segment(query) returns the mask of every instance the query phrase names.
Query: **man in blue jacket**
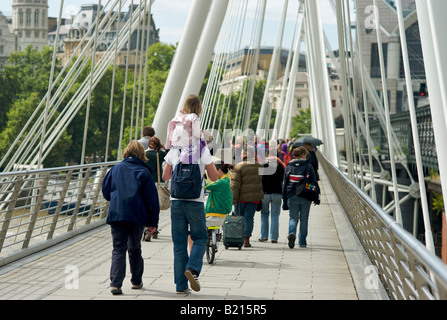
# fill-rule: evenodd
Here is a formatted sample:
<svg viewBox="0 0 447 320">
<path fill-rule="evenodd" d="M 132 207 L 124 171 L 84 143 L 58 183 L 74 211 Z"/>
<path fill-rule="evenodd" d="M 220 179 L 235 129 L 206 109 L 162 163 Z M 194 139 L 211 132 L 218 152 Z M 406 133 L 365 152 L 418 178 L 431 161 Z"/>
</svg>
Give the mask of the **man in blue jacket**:
<svg viewBox="0 0 447 320">
<path fill-rule="evenodd" d="M 111 225 L 111 230 L 113 241 L 112 262 L 110 275 L 111 283 L 111 291 L 114 295 L 122 293 L 121 286 L 126 274 L 126 252 L 129 253 L 132 289 L 140 289 L 142 285 L 142 278 L 144 266 L 141 250 L 141 241 L 144 227 L 157 228 L 159 219 L 159 207 L 158 194 L 150 170 L 145 164 L 147 160 L 143 146 L 136 139 L 129 143 L 123 154 L 123 161 L 111 168 L 103 180 L 102 191 L 105 199 L 110 201 L 107 223 Z"/>
</svg>

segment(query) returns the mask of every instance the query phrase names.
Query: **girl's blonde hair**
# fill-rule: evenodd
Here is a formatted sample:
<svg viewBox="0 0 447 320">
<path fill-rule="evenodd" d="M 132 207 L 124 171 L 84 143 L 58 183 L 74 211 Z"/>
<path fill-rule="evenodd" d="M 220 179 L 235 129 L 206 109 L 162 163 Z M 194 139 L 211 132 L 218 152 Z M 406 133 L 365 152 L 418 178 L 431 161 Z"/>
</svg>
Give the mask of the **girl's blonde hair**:
<svg viewBox="0 0 447 320">
<path fill-rule="evenodd" d="M 148 160 L 146 156 L 144 148 L 142 144 L 136 140 L 132 140 L 127 146 L 123 153 L 123 158 L 126 158 L 132 156 L 137 158 L 144 162 L 147 162 Z"/>
<path fill-rule="evenodd" d="M 198 96 L 196 95 L 189 95 L 186 100 L 183 107 L 182 111 L 184 114 L 195 113 L 199 117 L 202 111 L 202 105 L 200 100 Z"/>
</svg>

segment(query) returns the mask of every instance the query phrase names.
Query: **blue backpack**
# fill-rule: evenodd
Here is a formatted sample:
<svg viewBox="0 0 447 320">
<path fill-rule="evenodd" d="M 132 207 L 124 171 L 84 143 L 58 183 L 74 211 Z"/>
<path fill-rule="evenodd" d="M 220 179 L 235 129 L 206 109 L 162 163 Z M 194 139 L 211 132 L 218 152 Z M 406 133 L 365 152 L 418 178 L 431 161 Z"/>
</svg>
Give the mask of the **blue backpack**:
<svg viewBox="0 0 447 320">
<path fill-rule="evenodd" d="M 202 190 L 202 177 L 199 165 L 197 164 L 187 164 L 180 162 L 174 167 L 171 183 L 171 197 L 178 199 L 196 199 L 200 197 Z"/>
</svg>

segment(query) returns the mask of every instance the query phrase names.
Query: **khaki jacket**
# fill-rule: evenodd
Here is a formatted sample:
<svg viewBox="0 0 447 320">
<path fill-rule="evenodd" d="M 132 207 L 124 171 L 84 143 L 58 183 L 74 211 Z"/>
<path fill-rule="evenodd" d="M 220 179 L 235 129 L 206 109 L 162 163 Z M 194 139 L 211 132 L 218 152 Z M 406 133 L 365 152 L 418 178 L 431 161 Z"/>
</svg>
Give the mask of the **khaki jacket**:
<svg viewBox="0 0 447 320">
<path fill-rule="evenodd" d="M 253 163 L 249 163 L 245 157 L 242 162 L 239 163 L 234 167 L 233 174 L 231 181 L 231 187 L 233 194 L 233 204 L 235 204 L 239 201 L 246 202 L 257 202 L 263 200 L 262 177 L 259 173 L 259 169 L 263 168 L 263 165 L 257 162 Z"/>
</svg>

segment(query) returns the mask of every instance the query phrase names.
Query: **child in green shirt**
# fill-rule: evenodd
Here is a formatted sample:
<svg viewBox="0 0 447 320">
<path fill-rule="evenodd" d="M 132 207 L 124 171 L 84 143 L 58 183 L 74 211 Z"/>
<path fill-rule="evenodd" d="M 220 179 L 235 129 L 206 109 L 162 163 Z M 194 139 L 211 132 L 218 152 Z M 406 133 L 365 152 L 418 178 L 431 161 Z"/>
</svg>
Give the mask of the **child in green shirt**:
<svg viewBox="0 0 447 320">
<path fill-rule="evenodd" d="M 215 163 L 219 179 L 215 182 L 206 185 L 205 188 L 209 193 L 205 209 L 207 227 L 220 226 L 222 225 L 227 214 L 228 214 L 232 211 L 233 197 L 231 188 L 229 175 L 230 165 L 221 163 Z"/>
</svg>

